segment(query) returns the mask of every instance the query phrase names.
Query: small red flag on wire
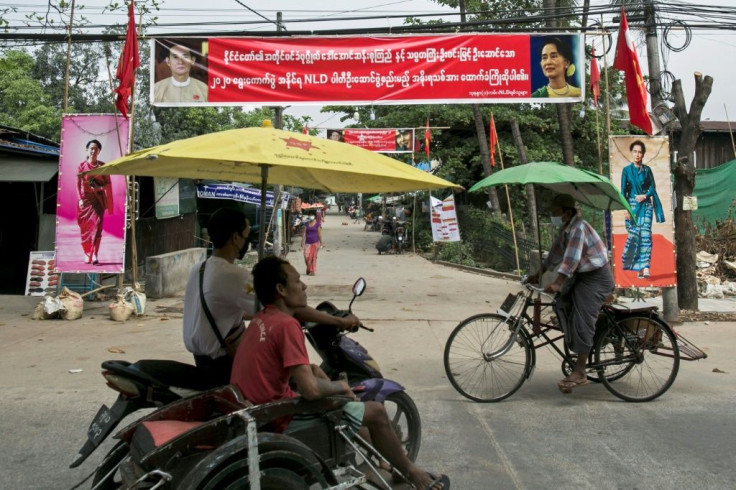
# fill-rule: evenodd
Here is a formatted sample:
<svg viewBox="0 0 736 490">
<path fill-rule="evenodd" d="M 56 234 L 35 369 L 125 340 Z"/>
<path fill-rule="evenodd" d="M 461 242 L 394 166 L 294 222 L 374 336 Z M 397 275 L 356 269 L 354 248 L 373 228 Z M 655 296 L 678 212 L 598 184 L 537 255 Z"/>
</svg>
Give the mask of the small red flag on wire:
<svg viewBox="0 0 736 490">
<path fill-rule="evenodd" d="M 135 82 L 135 71 L 140 65 L 137 36 L 135 22 L 134 5 L 134 1 L 131 0 L 129 7 L 129 19 L 126 37 L 120 59 L 118 64 L 115 78 L 119 81 L 118 86 L 115 90 L 115 104 L 124 117 L 128 118 L 128 102 L 132 92 Z"/>
<path fill-rule="evenodd" d="M 652 134 L 652 126 L 647 110 L 647 90 L 644 83 L 642 72 L 637 53 L 629 33 L 628 24 L 623 6 L 621 12 L 621 20 L 614 63 L 612 67 L 624 71 L 630 124 L 640 128 L 650 135 Z"/>
<path fill-rule="evenodd" d="M 490 157 L 490 161 L 491 167 L 495 167 L 495 155 L 496 147 L 498 140 L 495 127 L 494 118 L 491 114 L 489 133 L 489 141 Z"/>
<path fill-rule="evenodd" d="M 593 103 L 595 107 L 597 107 L 597 103 L 600 96 L 600 73 L 596 57 L 595 56 L 595 48 L 593 48 L 591 52 L 590 80 L 590 87 L 592 98 Z"/>
<path fill-rule="evenodd" d="M 425 147 L 425 151 L 428 161 L 429 161 L 430 150 L 431 134 L 429 123 L 429 121 L 427 118 L 424 136 Z"/>
</svg>

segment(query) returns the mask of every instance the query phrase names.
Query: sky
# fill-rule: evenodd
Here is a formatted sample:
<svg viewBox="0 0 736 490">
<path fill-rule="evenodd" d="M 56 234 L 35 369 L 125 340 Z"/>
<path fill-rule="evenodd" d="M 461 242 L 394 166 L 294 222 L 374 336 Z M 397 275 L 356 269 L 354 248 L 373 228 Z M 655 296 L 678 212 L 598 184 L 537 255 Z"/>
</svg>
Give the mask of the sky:
<svg viewBox="0 0 736 490">
<path fill-rule="evenodd" d="M 214 29 L 250 29 L 253 34 L 263 31 L 272 31 L 274 26 L 265 22 L 264 18 L 276 21 L 276 13 L 280 10 L 287 31 L 310 29 L 338 29 L 366 27 L 400 26 L 405 16 L 422 13 L 440 15 L 449 20 L 456 20 L 446 15 L 455 11 L 428 0 L 363 0 L 359 2 L 342 0 L 323 0 L 309 3 L 299 0 L 162 0 L 159 14 L 159 24 L 181 24 L 168 27 L 161 26 L 153 29 L 159 34 L 188 31 L 194 34 Z M 663 70 L 667 70 L 682 81 L 683 90 L 688 106 L 694 94 L 693 73 L 697 71 L 714 78 L 713 90 L 703 112 L 702 119 L 724 120 L 736 117 L 736 99 L 731 88 L 736 86 L 736 72 L 731 61 L 732 55 L 736 50 L 736 0 L 669 0 L 666 5 L 690 4 L 717 6 L 734 11 L 728 19 L 734 27 L 732 31 L 693 29 L 690 44 L 682 52 L 664 51 L 660 54 Z M 125 23 L 125 16 L 122 12 L 99 15 L 103 6 L 110 4 L 109 0 L 75 0 L 86 7 L 84 11 L 92 22 L 102 24 Z M 312 117 L 314 127 L 335 127 L 343 125 L 335 115 L 321 114 L 317 105 L 286 108 L 286 113 L 294 115 L 306 114 Z M 24 0 L 6 3 L 0 0 L 0 10 L 11 5 L 19 7 L 19 11 L 14 17 L 10 14 L 4 16 L 13 24 L 29 11 L 44 11 L 45 0 Z M 685 38 L 683 29 L 673 29 L 667 37 L 673 47 L 682 46 Z M 641 64 L 647 73 L 647 56 L 643 36 L 636 36 Z M 374 15 L 379 18 L 367 20 L 349 20 L 348 17 Z M 593 7 L 610 4 L 607 0 L 590 0 Z M 297 19 L 318 19 L 325 22 L 296 22 Z M 614 49 L 608 54 L 608 63 L 612 65 Z M 617 25 L 605 20 L 609 29 L 617 29 Z M 658 33 L 661 46 L 662 30 Z M 234 23 L 223 26 L 222 21 Z M 613 33 L 613 44 L 618 36 Z M 258 24 L 251 24 L 255 21 L 264 21 Z"/>
</svg>

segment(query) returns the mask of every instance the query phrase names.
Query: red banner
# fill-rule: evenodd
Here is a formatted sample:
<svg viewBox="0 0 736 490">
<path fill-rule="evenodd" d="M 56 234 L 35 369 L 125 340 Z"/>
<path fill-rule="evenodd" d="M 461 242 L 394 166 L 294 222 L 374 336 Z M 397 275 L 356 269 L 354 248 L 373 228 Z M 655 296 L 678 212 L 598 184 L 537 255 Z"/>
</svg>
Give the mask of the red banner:
<svg viewBox="0 0 736 490">
<path fill-rule="evenodd" d="M 410 153 L 414 151 L 414 129 L 351 129 L 333 130 L 328 130 L 328 135 L 337 131 L 342 132 L 342 141 L 358 146 L 371 151 L 393 153 Z"/>
<path fill-rule="evenodd" d="M 568 34 L 535 35 L 521 34 L 457 34 L 448 35 L 364 37 L 252 38 L 194 38 L 174 40 L 158 39 L 153 43 L 156 63 L 152 70 L 152 85 L 159 84 L 158 93 L 164 94 L 163 76 L 168 76 L 164 62 L 179 69 L 169 92 L 183 95 L 153 98 L 156 105 L 190 105 L 201 103 L 216 105 L 269 104 L 385 103 L 466 102 L 568 102 L 582 100 L 579 87 L 584 85 L 584 69 L 567 77 L 569 95 L 551 94 L 543 88 L 550 82 L 541 67 L 541 48 L 553 39 L 560 42 L 571 63 L 585 66 L 580 36 Z M 207 83 L 207 93 L 195 98 L 188 93 L 198 90 L 199 81 Z M 174 64 L 184 55 L 187 65 Z M 169 52 L 172 45 L 178 48 L 172 56 Z"/>
</svg>

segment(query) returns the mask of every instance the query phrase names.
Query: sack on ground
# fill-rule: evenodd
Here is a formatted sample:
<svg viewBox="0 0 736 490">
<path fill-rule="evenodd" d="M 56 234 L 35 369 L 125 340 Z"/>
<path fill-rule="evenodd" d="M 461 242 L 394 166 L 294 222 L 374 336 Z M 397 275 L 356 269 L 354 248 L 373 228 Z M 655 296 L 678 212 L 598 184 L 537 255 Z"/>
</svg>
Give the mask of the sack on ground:
<svg viewBox="0 0 736 490">
<path fill-rule="evenodd" d="M 145 293 L 139 291 L 131 287 L 127 287 L 124 291 L 124 300 L 133 305 L 135 315 L 139 316 L 145 314 L 146 298 Z"/>
<path fill-rule="evenodd" d="M 84 301 L 80 294 L 70 290 L 65 286 L 59 296 L 59 300 L 64 307 L 60 312 L 61 319 L 70 320 L 74 320 L 80 318 L 83 313 L 83 309 Z"/>
<path fill-rule="evenodd" d="M 125 301 L 125 297 L 121 294 L 117 296 L 116 301 L 110 304 L 109 307 L 110 313 L 112 320 L 122 322 L 127 320 L 133 313 L 135 308 L 132 303 Z"/>
</svg>

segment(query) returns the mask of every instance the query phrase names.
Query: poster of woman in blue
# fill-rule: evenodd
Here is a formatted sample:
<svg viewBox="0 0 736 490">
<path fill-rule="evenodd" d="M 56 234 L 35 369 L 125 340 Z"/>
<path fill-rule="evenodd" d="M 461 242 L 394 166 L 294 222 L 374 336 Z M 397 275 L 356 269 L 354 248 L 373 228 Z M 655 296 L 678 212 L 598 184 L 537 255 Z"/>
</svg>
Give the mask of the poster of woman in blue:
<svg viewBox="0 0 736 490">
<path fill-rule="evenodd" d="M 676 285 L 673 218 L 672 213 L 672 194 L 670 181 L 669 144 L 667 138 L 655 137 L 610 137 L 611 180 L 619 186 L 619 190 L 634 212 L 634 216 L 629 216 L 627 212 L 619 211 L 612 214 L 614 279 L 617 287 L 667 287 Z"/>
</svg>

